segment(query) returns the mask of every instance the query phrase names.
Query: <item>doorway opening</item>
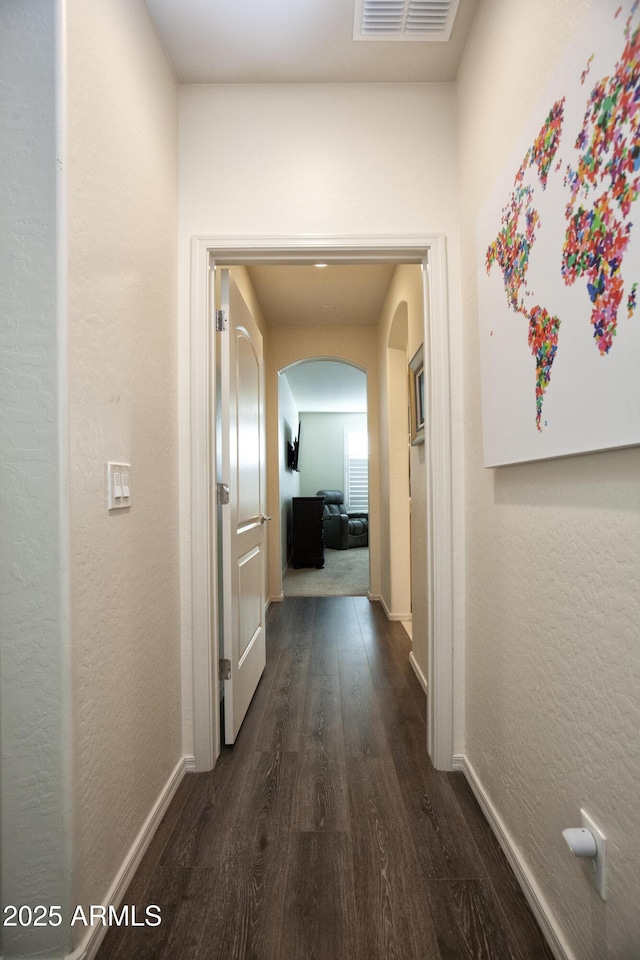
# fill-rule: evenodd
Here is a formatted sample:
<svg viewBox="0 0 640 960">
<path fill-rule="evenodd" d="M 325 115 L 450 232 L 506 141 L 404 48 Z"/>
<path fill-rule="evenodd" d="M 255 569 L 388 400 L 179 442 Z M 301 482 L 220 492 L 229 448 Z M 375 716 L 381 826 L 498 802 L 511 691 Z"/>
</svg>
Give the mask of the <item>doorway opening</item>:
<svg viewBox="0 0 640 960">
<path fill-rule="evenodd" d="M 370 594 L 369 543 L 369 434 L 366 371 L 343 359 L 317 358 L 297 361 L 278 371 L 278 411 L 280 471 L 280 535 L 283 596 L 366 596 Z M 321 538 L 322 564 L 305 554 L 306 537 Z M 302 523 L 305 508 L 319 514 L 315 527 L 311 516 Z M 309 498 L 323 499 L 321 504 L 305 503 Z M 293 457 L 286 456 L 293 449 Z"/>
<path fill-rule="evenodd" d="M 430 235 L 417 238 L 245 238 L 195 237 L 192 242 L 191 299 L 190 396 L 191 476 L 189 510 L 191 633 L 194 749 L 196 770 L 212 769 L 219 751 L 220 731 L 215 707 L 220 639 L 216 622 L 218 570 L 214 547 L 217 535 L 215 511 L 211 503 L 212 465 L 215 461 L 215 409 L 211 392 L 216 356 L 211 290 L 212 265 L 351 263 L 416 263 L 422 265 L 422 296 L 424 305 L 425 439 L 422 465 L 426 479 L 425 518 L 424 530 L 426 569 L 421 572 L 427 611 L 426 638 L 428 646 L 427 678 L 429 685 L 427 728 L 427 749 L 436 769 L 453 769 L 453 622 L 451 427 L 447 277 L 444 236 Z"/>
</svg>

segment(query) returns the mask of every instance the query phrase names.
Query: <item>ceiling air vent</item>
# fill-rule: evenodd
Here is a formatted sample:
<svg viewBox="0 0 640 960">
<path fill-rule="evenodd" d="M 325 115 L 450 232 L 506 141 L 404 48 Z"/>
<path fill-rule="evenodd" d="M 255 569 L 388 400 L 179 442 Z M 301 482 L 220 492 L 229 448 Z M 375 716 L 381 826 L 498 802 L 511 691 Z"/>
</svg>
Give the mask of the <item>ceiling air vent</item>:
<svg viewBox="0 0 640 960">
<path fill-rule="evenodd" d="M 353 40 L 418 41 L 449 41 L 459 0 L 355 0 L 354 31 Z"/>
</svg>

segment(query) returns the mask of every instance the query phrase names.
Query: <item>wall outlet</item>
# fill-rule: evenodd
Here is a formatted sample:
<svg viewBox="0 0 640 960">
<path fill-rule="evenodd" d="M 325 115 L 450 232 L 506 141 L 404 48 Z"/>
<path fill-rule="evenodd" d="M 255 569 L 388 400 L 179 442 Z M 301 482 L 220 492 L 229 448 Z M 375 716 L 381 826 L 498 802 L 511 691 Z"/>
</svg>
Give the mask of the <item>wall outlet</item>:
<svg viewBox="0 0 640 960">
<path fill-rule="evenodd" d="M 585 810 L 581 808 L 581 825 L 591 831 L 596 841 L 597 852 L 596 857 L 585 861 L 584 868 L 587 875 L 603 900 L 607 900 L 607 844 L 606 837 Z"/>
</svg>

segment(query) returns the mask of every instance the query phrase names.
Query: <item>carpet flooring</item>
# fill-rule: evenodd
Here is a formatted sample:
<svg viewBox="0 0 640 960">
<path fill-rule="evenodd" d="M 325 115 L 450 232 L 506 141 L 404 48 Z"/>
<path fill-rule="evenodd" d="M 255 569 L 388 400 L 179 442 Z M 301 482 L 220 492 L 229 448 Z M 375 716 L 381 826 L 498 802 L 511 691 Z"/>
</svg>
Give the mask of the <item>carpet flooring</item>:
<svg viewBox="0 0 640 960">
<path fill-rule="evenodd" d="M 369 589 L 369 547 L 359 547 L 346 550 L 337 550 L 325 548 L 325 566 L 321 570 L 314 567 L 295 569 L 289 566 L 283 578 L 283 596 L 305 596 L 310 597 L 333 596 L 366 596 Z"/>
</svg>

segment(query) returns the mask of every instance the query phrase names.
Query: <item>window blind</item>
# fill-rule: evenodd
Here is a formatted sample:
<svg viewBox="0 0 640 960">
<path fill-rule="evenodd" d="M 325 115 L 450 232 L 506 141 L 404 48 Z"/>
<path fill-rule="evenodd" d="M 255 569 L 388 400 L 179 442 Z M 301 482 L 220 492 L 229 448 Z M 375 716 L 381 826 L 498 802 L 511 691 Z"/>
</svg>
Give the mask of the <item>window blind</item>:
<svg viewBox="0 0 640 960">
<path fill-rule="evenodd" d="M 345 483 L 346 505 L 349 512 L 368 512 L 368 438 L 366 432 L 345 430 Z"/>
</svg>

